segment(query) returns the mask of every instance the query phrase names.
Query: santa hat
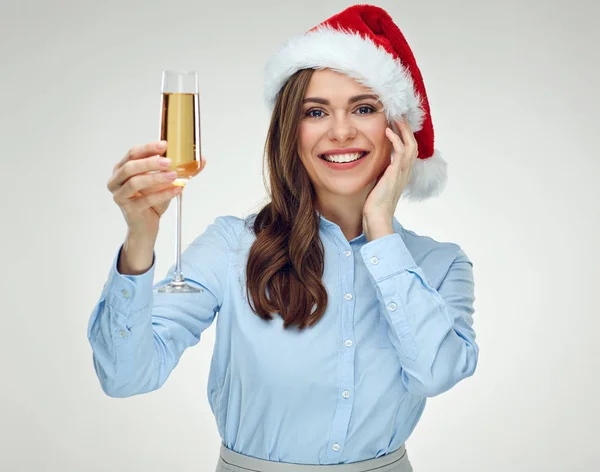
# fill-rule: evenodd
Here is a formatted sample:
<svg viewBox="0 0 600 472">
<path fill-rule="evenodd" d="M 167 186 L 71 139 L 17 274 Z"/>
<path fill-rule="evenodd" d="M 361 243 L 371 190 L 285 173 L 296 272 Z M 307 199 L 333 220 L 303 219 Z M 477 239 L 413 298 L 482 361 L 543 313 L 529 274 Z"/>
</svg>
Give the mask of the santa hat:
<svg viewBox="0 0 600 472">
<path fill-rule="evenodd" d="M 439 195 L 444 189 L 447 179 L 447 164 L 434 147 L 434 133 L 426 91 L 421 74 L 411 50 L 402 33 L 387 12 L 381 8 L 370 5 L 355 5 L 344 10 L 321 23 L 304 34 L 294 37 L 287 41 L 266 65 L 264 92 L 268 106 L 272 110 L 279 92 L 289 78 L 301 69 L 332 69 L 353 78 L 376 94 L 382 103 L 388 120 L 398 120 L 403 116 L 407 117 L 418 143 L 419 153 L 412 166 L 410 178 L 403 195 L 410 200 L 422 200 Z"/>
</svg>

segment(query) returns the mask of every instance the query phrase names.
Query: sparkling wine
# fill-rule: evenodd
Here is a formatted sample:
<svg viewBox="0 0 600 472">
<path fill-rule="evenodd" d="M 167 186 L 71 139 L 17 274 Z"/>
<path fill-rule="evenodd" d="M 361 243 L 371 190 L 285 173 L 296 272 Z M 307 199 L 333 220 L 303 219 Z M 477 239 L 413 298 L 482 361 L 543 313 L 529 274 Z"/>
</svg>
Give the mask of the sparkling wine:
<svg viewBox="0 0 600 472">
<path fill-rule="evenodd" d="M 160 138 L 167 141 L 167 150 L 161 155 L 171 160 L 170 170 L 178 173 L 174 184 L 184 187 L 188 180 L 199 173 L 201 162 L 200 131 L 200 121 L 198 75 L 197 71 L 186 71 L 162 70 L 161 99 Z M 152 292 L 175 294 L 204 292 L 201 287 L 187 282 L 182 270 L 182 192 L 178 192 L 177 197 L 177 210 L 176 215 L 177 245 L 175 269 L 168 284 L 155 285 Z"/>
<path fill-rule="evenodd" d="M 171 164 L 169 170 L 178 172 L 174 185 L 185 186 L 188 180 L 198 174 L 200 167 L 199 98 L 198 94 L 190 93 L 163 93 L 161 100 L 161 139 L 167 141 L 167 149 L 161 156 L 171 158 Z"/>
</svg>

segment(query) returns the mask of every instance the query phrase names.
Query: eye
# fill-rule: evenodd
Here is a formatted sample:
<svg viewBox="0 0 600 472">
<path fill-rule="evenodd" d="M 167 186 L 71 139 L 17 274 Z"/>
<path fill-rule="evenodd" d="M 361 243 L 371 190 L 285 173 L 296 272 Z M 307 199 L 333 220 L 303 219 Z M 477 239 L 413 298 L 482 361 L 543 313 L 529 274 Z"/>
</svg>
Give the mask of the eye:
<svg viewBox="0 0 600 472">
<path fill-rule="evenodd" d="M 376 110 L 374 107 L 373 107 L 369 105 L 363 105 L 359 107 L 358 106 L 357 110 L 359 113 L 358 114 L 362 115 L 369 114 L 377 111 Z"/>
<path fill-rule="evenodd" d="M 308 110 L 305 114 L 306 117 L 313 118 L 321 118 L 323 115 L 323 110 L 319 109 L 313 109 L 315 108 Z"/>
</svg>

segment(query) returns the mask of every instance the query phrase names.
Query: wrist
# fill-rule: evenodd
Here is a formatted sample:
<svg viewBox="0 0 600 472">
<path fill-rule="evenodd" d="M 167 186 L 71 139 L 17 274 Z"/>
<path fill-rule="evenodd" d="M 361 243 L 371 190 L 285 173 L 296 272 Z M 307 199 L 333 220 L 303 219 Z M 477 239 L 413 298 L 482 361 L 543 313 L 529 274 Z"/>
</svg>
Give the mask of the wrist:
<svg viewBox="0 0 600 472">
<path fill-rule="evenodd" d="M 138 230 L 133 230 L 129 227 L 126 237 L 125 241 L 131 247 L 139 245 L 144 246 L 152 245 L 153 248 L 157 239 L 158 233 L 151 232 Z"/>
<path fill-rule="evenodd" d="M 152 267 L 154 260 L 154 248 L 156 237 L 150 234 L 128 233 L 127 237 L 123 245 L 119 259 L 117 268 L 120 273 L 124 275 L 139 275 L 145 273 Z"/>
<path fill-rule="evenodd" d="M 373 216 L 363 215 L 363 224 L 365 233 L 369 241 L 394 233 L 393 224 L 391 218 L 380 216 L 382 215 Z"/>
</svg>

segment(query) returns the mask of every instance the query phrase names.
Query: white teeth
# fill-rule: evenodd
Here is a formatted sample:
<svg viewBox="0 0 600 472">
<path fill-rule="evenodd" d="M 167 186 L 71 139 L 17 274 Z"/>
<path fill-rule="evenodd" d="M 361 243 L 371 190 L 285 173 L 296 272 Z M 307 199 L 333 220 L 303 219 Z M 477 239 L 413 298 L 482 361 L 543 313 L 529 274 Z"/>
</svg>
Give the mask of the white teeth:
<svg viewBox="0 0 600 472">
<path fill-rule="evenodd" d="M 349 162 L 356 160 L 362 157 L 365 153 L 362 152 L 358 153 L 345 154 L 331 155 L 327 155 L 321 156 L 326 160 L 332 162 L 342 163 Z"/>
</svg>

